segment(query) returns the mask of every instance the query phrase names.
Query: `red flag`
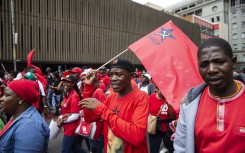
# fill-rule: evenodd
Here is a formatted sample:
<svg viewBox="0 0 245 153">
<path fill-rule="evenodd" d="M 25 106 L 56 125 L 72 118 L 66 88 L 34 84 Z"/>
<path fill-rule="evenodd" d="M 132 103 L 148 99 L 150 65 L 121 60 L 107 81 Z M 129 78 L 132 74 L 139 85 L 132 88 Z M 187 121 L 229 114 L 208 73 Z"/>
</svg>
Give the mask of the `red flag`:
<svg viewBox="0 0 245 153">
<path fill-rule="evenodd" d="M 30 52 L 27 56 L 27 66 L 31 66 L 32 61 L 32 57 L 35 51 L 35 49 L 34 49 L 31 51 Z"/>
<path fill-rule="evenodd" d="M 30 52 L 27 56 L 27 66 L 31 66 L 35 68 L 36 70 L 36 74 L 35 74 L 37 78 L 37 80 L 38 80 L 43 84 L 44 88 L 45 89 L 46 89 L 47 83 L 47 81 L 42 72 L 40 68 L 32 64 L 32 57 L 35 51 L 35 49 L 34 49 L 31 51 Z"/>
<path fill-rule="evenodd" d="M 175 25 L 170 21 L 155 30 L 139 40 L 129 46 L 128 48 L 133 51 L 140 60 L 146 69 L 151 75 L 154 81 L 159 88 L 162 93 L 170 104 L 179 112 L 180 102 L 181 100 L 189 89 L 203 82 L 201 77 L 198 72 L 197 61 L 197 48 L 193 42 Z"/>
</svg>

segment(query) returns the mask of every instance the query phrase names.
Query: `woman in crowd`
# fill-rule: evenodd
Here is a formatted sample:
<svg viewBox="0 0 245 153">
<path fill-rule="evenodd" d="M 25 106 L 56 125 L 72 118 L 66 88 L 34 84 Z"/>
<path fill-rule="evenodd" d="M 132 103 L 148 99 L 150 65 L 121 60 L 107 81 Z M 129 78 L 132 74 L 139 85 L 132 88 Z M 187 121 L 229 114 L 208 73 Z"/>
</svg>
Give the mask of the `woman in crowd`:
<svg viewBox="0 0 245 153">
<path fill-rule="evenodd" d="M 76 83 L 77 81 L 74 76 L 69 75 L 71 76 L 65 77 L 62 79 L 64 88 L 64 98 L 61 104 L 62 111 L 62 115 L 58 118 L 57 123 L 57 124 L 60 128 L 63 124 L 64 132 L 64 134 L 62 144 L 62 153 L 81 153 L 86 152 L 82 149 L 79 138 L 77 134 L 75 134 L 75 131 L 79 123 L 80 119 L 79 114 L 80 108 L 78 104 L 81 99 L 80 93 Z"/>
<path fill-rule="evenodd" d="M 49 133 L 49 128 L 47 124 L 38 112 L 38 111 L 31 105 L 39 100 L 39 88 L 37 82 L 32 81 L 23 79 L 24 80 L 16 80 L 9 83 L 8 87 L 5 88 L 4 95 L 0 100 L 0 111 L 3 111 L 12 115 L 12 117 L 8 123 L 4 127 L 0 132 L 0 152 L 12 153 L 16 152 L 21 153 L 43 153 L 47 152 L 48 147 Z"/>
<path fill-rule="evenodd" d="M 157 121 L 157 127 L 156 134 L 149 134 L 149 141 L 150 149 L 150 153 L 155 153 L 159 152 L 160 148 L 160 145 L 163 139 L 164 146 L 165 145 L 169 152 L 170 153 L 174 152 L 173 151 L 173 143 L 170 139 L 172 132 L 171 134 L 171 129 L 169 129 L 169 125 L 168 125 L 171 121 L 176 119 L 177 114 L 175 110 L 173 108 L 166 100 L 157 86 L 155 86 L 156 90 L 156 93 L 153 93 L 149 98 L 150 105 L 149 108 L 151 114 L 155 116 L 159 115 L 158 116 Z"/>
</svg>

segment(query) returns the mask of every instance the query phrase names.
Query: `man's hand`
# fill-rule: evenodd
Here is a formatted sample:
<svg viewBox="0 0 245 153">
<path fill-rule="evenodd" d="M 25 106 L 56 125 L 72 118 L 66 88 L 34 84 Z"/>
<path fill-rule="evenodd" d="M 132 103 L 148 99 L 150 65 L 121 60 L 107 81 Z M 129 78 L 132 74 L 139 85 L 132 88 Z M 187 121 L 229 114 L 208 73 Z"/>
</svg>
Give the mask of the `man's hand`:
<svg viewBox="0 0 245 153">
<path fill-rule="evenodd" d="M 69 114 L 66 114 L 62 116 L 62 120 L 63 122 L 67 120 L 69 117 L 70 115 L 71 117 L 71 113 L 67 113 Z"/>
<path fill-rule="evenodd" d="M 44 112 L 43 113 L 45 118 L 47 118 L 49 111 L 48 105 L 47 107 L 45 104 L 44 108 Z"/>
<path fill-rule="evenodd" d="M 57 126 L 60 127 L 64 124 L 63 123 L 62 119 L 59 118 L 55 121 L 57 122 Z"/>
<path fill-rule="evenodd" d="M 93 111 L 95 108 L 100 102 L 95 98 L 86 98 L 84 99 L 79 102 L 79 106 L 81 106 L 81 108 L 87 108 Z"/>
<path fill-rule="evenodd" d="M 92 70 L 90 71 L 89 71 L 84 81 L 84 83 L 94 85 L 92 84 L 96 83 L 97 73 L 96 75 L 97 72 L 93 70 Z"/>
</svg>

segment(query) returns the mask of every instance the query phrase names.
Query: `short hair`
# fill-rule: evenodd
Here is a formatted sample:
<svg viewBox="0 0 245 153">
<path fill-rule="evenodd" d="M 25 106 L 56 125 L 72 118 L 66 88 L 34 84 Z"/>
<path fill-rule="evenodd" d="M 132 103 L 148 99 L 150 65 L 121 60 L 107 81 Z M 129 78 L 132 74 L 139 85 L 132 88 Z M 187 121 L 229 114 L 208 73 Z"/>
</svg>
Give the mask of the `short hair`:
<svg viewBox="0 0 245 153">
<path fill-rule="evenodd" d="M 35 71 L 35 68 L 31 66 L 29 66 L 25 68 L 25 72 L 29 72 L 34 69 Z"/>
<path fill-rule="evenodd" d="M 58 73 L 57 71 L 53 73 L 53 76 L 57 78 L 58 79 L 60 79 L 59 72 Z"/>
<path fill-rule="evenodd" d="M 219 47 L 223 50 L 225 54 L 231 58 L 233 57 L 233 54 L 232 49 L 229 43 L 225 40 L 221 38 L 211 38 L 206 40 L 199 46 L 198 51 L 198 58 L 199 56 L 201 51 L 205 48 L 212 47 L 210 46 L 215 46 Z"/>
</svg>

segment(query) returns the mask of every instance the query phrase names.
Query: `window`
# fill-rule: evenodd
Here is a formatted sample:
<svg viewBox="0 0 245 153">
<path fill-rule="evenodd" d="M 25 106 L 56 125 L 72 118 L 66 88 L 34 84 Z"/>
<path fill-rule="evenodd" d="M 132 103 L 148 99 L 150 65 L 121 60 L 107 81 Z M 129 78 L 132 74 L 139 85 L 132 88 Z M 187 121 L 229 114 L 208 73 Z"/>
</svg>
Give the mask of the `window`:
<svg viewBox="0 0 245 153">
<path fill-rule="evenodd" d="M 216 19 L 218 23 L 220 20 L 220 16 L 217 16 Z"/>
<path fill-rule="evenodd" d="M 234 33 L 232 37 L 232 39 L 237 39 L 237 33 Z"/>
<path fill-rule="evenodd" d="M 236 29 L 237 27 L 237 23 L 232 23 L 232 29 Z"/>
<path fill-rule="evenodd" d="M 242 21 L 242 27 L 245 28 L 245 21 Z"/>
<path fill-rule="evenodd" d="M 242 31 L 241 38 L 245 38 L 245 32 L 243 32 Z"/>
<path fill-rule="evenodd" d="M 213 23 L 214 22 L 214 18 L 211 18 L 211 22 Z"/>
<path fill-rule="evenodd" d="M 213 12 L 215 12 L 219 9 L 218 8 L 217 6 L 213 6 L 212 9 Z"/>
<path fill-rule="evenodd" d="M 245 10 L 242 10 L 241 13 L 242 16 L 245 16 Z"/>
<path fill-rule="evenodd" d="M 232 18 L 236 18 L 236 11 L 232 12 L 231 11 L 231 16 Z"/>
<path fill-rule="evenodd" d="M 219 36 L 219 30 L 214 30 L 214 36 L 217 37 Z"/>
<path fill-rule="evenodd" d="M 245 62 L 245 55 L 243 55 L 243 62 Z"/>
<path fill-rule="evenodd" d="M 245 49 L 245 43 L 242 43 L 242 49 Z"/>
<path fill-rule="evenodd" d="M 233 44 L 233 47 L 237 47 L 237 44 Z"/>
</svg>

